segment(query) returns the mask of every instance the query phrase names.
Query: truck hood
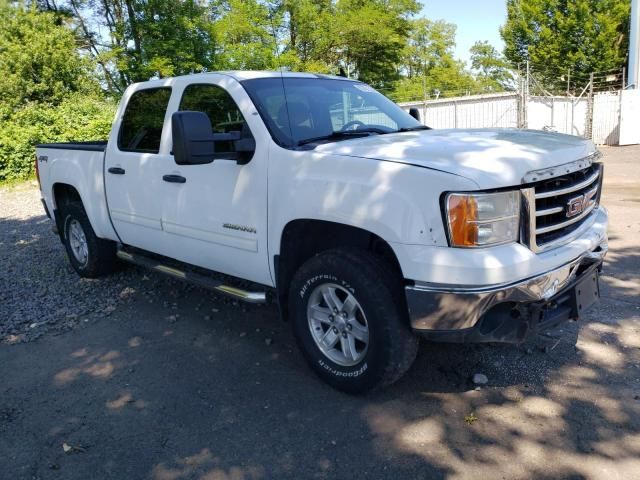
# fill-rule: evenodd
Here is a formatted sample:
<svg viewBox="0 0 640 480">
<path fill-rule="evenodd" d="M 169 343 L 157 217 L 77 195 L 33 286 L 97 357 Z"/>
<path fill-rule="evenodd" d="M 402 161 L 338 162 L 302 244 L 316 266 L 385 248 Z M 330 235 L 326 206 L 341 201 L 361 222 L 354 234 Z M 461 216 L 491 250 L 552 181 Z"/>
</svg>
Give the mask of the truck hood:
<svg viewBox="0 0 640 480">
<path fill-rule="evenodd" d="M 593 154 L 596 150 L 592 142 L 579 137 L 542 131 L 510 129 L 449 129 L 445 130 L 428 130 L 372 136 L 319 145 L 315 151 L 332 154 L 383 160 L 409 164 L 446 172 L 465 177 L 476 183 L 481 190 L 522 184 L 526 174 L 532 171 L 551 168 L 578 160 Z"/>
</svg>

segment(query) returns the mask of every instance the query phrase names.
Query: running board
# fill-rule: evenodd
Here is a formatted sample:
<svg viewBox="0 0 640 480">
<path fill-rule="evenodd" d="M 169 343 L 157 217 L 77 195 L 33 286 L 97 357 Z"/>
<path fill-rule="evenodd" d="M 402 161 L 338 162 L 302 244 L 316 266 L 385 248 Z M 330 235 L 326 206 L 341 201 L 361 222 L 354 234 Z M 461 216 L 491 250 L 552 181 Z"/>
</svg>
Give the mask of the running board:
<svg viewBox="0 0 640 480">
<path fill-rule="evenodd" d="M 225 284 L 222 282 L 197 273 L 185 271 L 162 263 L 155 259 L 138 254 L 130 253 L 118 248 L 117 257 L 121 260 L 153 270 L 196 285 L 200 286 L 245 302 L 257 304 L 262 303 L 266 303 L 266 292 L 256 292 L 247 291 Z"/>
</svg>

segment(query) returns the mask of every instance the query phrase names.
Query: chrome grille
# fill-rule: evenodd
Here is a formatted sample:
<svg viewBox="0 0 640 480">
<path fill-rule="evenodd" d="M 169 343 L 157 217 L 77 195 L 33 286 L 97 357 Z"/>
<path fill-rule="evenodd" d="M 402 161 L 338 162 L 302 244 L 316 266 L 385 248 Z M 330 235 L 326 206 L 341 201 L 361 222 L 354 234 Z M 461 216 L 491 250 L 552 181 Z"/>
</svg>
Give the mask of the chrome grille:
<svg viewBox="0 0 640 480">
<path fill-rule="evenodd" d="M 528 240 L 529 246 L 533 251 L 541 251 L 568 242 L 589 219 L 599 203 L 602 183 L 602 163 L 593 163 L 589 167 L 557 177 L 538 182 L 531 188 L 523 190 L 529 215 L 529 223 L 526 234 L 522 237 Z"/>
</svg>

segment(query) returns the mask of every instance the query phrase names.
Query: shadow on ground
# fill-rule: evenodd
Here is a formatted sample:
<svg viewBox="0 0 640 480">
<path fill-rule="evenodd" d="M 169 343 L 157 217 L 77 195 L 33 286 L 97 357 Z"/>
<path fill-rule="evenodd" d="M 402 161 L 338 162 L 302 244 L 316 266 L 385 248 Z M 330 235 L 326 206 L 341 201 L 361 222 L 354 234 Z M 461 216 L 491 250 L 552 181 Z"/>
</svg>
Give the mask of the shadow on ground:
<svg viewBox="0 0 640 480">
<path fill-rule="evenodd" d="M 43 215 L 0 219 L 0 246 L 6 254 L 0 257 L 0 331 L 4 345 L 0 345 L 0 478 L 33 479 L 139 479 L 397 478 L 640 479 L 640 282 L 639 217 L 630 200 L 640 198 L 638 186 L 621 190 L 611 182 L 604 199 L 611 208 L 611 248 L 601 280 L 602 300 L 581 323 L 572 323 L 533 344 L 524 346 L 423 344 L 417 361 L 406 377 L 386 390 L 358 398 L 340 394 L 320 383 L 305 365 L 286 324 L 281 323 L 274 307 L 245 306 L 134 268 L 95 282 L 79 280 L 68 266 L 60 243 L 51 235 Z M 606 165 L 609 177 L 628 182 L 627 169 L 637 155 L 634 149 L 623 163 Z M 488 376 L 489 384 L 476 391 L 469 378 L 478 371 Z"/>
<path fill-rule="evenodd" d="M 107 317 L 79 314 L 72 333 L 0 348 L 0 370 L 5 381 L 0 390 L 0 450 L 5 460 L 0 465 L 1 478 L 354 478 L 480 478 L 603 478 L 608 475 L 631 478 L 640 471 L 640 385 L 637 269 L 639 252 L 630 249 L 611 252 L 603 282 L 604 300 L 582 325 L 572 323 L 532 346 L 453 346 L 424 343 L 412 371 L 395 386 L 362 398 L 342 395 L 321 384 L 306 367 L 294 344 L 287 325 L 280 322 L 274 307 L 242 306 L 200 290 L 133 269 L 123 272 L 119 278 L 94 281 L 90 290 L 95 305 L 118 305 Z M 4 241 L 3 248 L 44 249 L 57 267 L 58 281 L 79 282 L 72 272 L 59 266 L 65 262 L 60 246 L 50 234 L 30 238 L 16 238 L 13 246 Z M 489 386 L 476 391 L 469 378 L 478 371 L 490 378 Z M 128 301 L 109 302 L 108 295 L 119 295 L 119 289 L 129 291 Z M 1 229 L 22 232 L 20 223 L 2 220 Z M 112 290 L 100 288 L 103 282 L 115 282 Z M 13 263 L 13 274 L 23 266 Z M 25 222 L 42 222 L 38 216 Z"/>
</svg>

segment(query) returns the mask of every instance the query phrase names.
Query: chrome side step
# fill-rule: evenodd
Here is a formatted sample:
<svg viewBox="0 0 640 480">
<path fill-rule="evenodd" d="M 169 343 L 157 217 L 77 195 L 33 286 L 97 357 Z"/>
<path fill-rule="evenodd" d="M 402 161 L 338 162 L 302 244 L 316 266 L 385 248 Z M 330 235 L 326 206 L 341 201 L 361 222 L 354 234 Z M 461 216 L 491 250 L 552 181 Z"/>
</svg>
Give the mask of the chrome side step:
<svg viewBox="0 0 640 480">
<path fill-rule="evenodd" d="M 153 270 L 173 277 L 214 291 L 248 303 L 266 303 L 266 292 L 255 292 L 247 291 L 225 284 L 222 282 L 194 272 L 189 272 L 164 264 L 157 260 L 140 254 L 134 254 L 118 248 L 117 257 L 121 260 Z"/>
</svg>

